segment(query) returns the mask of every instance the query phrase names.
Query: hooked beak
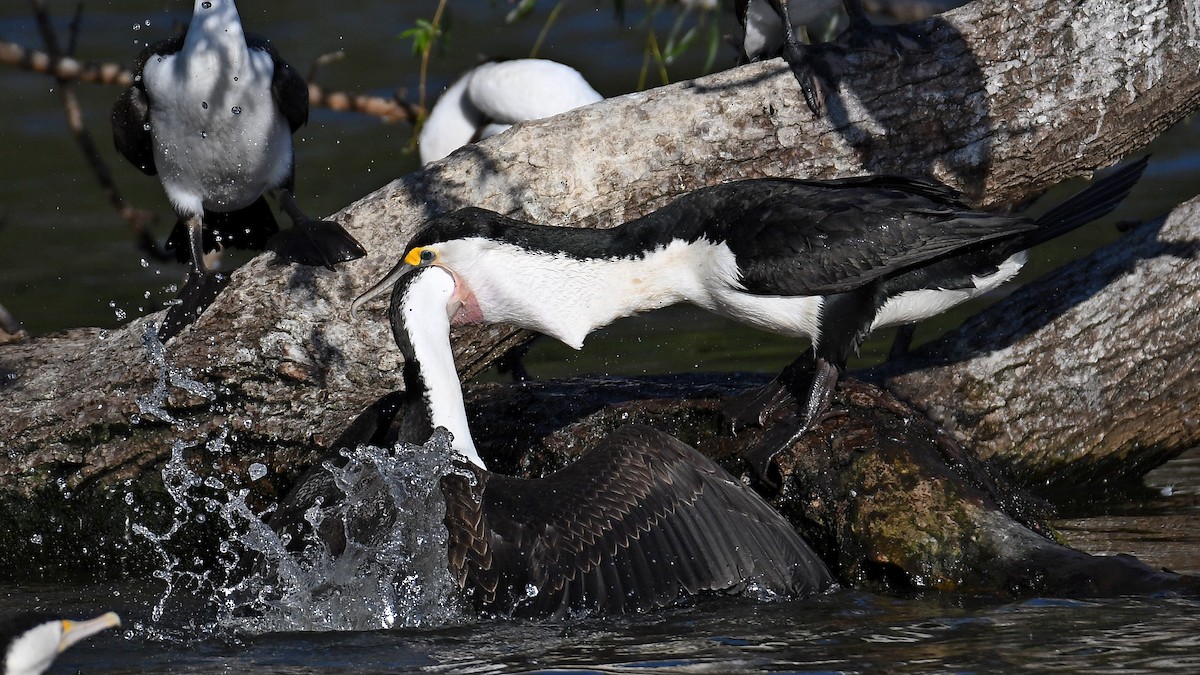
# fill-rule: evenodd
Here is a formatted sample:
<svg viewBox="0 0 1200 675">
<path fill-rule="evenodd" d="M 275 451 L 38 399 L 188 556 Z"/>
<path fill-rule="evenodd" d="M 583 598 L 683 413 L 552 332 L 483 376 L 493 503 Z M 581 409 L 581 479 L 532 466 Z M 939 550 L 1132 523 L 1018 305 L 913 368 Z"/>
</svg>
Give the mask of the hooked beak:
<svg viewBox="0 0 1200 675">
<path fill-rule="evenodd" d="M 384 278 L 364 293 L 357 297 L 351 305 L 351 314 L 353 319 L 357 320 L 357 311 L 361 306 L 390 289 L 400 278 L 416 267 L 402 259 Z"/>
<path fill-rule="evenodd" d="M 119 615 L 114 612 L 108 612 L 98 617 L 83 621 L 62 620 L 62 626 L 63 632 L 58 645 L 58 652 L 61 653 L 74 644 L 84 639 L 109 628 L 120 627 L 121 621 Z"/>
</svg>

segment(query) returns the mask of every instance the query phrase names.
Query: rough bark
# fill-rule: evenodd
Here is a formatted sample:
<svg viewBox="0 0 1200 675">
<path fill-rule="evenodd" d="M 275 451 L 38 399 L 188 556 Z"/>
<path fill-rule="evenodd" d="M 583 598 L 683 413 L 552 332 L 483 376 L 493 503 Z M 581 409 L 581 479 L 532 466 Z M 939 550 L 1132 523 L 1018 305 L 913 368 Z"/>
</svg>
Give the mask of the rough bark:
<svg viewBox="0 0 1200 675">
<path fill-rule="evenodd" d="M 230 286 L 194 326 L 167 345 L 165 358 L 142 344 L 149 316 L 112 331 L 81 329 L 0 348 L 0 487 L 25 495 L 60 484 L 70 491 L 129 479 L 164 457 L 174 441 L 193 447 L 221 438 L 234 446 L 240 459 L 284 468 L 316 445 L 326 444 L 366 404 L 399 384 L 398 362 L 387 327 L 377 319 L 352 323 L 346 310 L 351 299 L 390 266 L 402 241 L 428 216 L 469 203 L 547 223 L 605 226 L 643 214 L 686 190 L 735 178 L 763 175 L 831 177 L 884 171 L 941 178 L 985 205 L 1022 199 L 1057 181 L 1089 171 L 1125 155 L 1200 106 L 1200 0 L 1160 0 L 1132 5 L 1099 0 L 979 2 L 922 23 L 933 48 L 897 59 L 873 53 L 849 54 L 847 74 L 826 119 L 814 119 L 779 60 L 611 100 L 516 130 L 459 152 L 428 170 L 397 181 L 336 215 L 372 254 L 336 272 L 275 266 L 264 255 L 234 273 Z M 456 347 L 464 377 L 475 375 L 521 336 L 502 326 L 460 334 Z"/>
<path fill-rule="evenodd" d="M 1140 475 L 1186 449 L 1200 444 L 1200 353 L 1195 343 L 1200 327 L 1200 200 L 1195 198 L 1176 209 L 1169 218 L 1142 225 L 1113 244 L 1059 270 L 1050 277 L 1028 285 L 938 341 L 900 361 L 889 363 L 878 374 L 894 392 L 912 403 L 981 455 L 1005 466 L 1011 474 L 1029 482 L 1075 484 L 1124 480 Z"/>
</svg>

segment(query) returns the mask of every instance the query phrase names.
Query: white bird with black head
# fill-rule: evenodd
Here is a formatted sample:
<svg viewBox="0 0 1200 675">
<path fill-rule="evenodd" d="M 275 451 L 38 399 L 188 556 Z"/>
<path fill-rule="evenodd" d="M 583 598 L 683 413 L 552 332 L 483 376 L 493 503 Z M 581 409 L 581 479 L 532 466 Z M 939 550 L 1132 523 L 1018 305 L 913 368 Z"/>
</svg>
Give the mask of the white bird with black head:
<svg viewBox="0 0 1200 675">
<path fill-rule="evenodd" d="M 157 175 L 179 219 L 167 242 L 181 261 L 190 261 L 192 269 L 182 303 L 173 307 L 159 336 L 165 339 L 194 319 L 220 290 L 220 284 L 204 263 L 204 253 L 226 246 L 255 250 L 272 249 L 285 261 L 328 267 L 366 255 L 360 244 L 337 223 L 311 219 L 299 209 L 295 197 L 292 134 L 307 122 L 309 105 L 307 84 L 265 38 L 244 32 L 234 0 L 196 0 L 186 33 L 146 47 L 135 62 L 135 82 L 115 103 L 112 118 L 115 147 L 133 164 L 148 175 Z M 272 192 L 294 225 L 282 234 L 263 195 Z"/>
<path fill-rule="evenodd" d="M 811 383 L 801 379 L 768 389 L 764 402 L 774 400 L 780 389 L 808 392 L 803 414 L 785 441 L 754 450 L 749 457 L 763 475 L 771 458 L 827 413 L 838 377 L 849 357 L 874 329 L 923 320 L 988 292 L 1011 279 L 1026 262 L 1025 250 L 1108 213 L 1124 198 L 1146 167 L 1145 157 L 1099 181 L 1036 219 L 973 210 L 945 185 L 895 176 L 874 176 L 826 181 L 768 178 L 737 181 L 696 190 L 643 217 L 609 229 L 557 227 L 532 224 L 479 208 L 465 208 L 432 219 L 410 240 L 393 272 L 353 302 L 352 312 L 414 268 L 439 265 L 453 273 L 461 300 L 454 323 L 506 323 L 550 335 L 578 350 L 587 335 L 615 319 L 684 302 L 766 331 L 810 339 L 817 364 Z"/>
<path fill-rule="evenodd" d="M 121 626 L 121 618 L 115 613 L 109 612 L 93 619 L 77 621 L 58 618 L 44 613 L 25 613 L 0 621 L 0 654 L 3 658 L 0 675 L 37 675 L 47 670 L 59 654 L 80 641 L 107 629 Z"/>
</svg>

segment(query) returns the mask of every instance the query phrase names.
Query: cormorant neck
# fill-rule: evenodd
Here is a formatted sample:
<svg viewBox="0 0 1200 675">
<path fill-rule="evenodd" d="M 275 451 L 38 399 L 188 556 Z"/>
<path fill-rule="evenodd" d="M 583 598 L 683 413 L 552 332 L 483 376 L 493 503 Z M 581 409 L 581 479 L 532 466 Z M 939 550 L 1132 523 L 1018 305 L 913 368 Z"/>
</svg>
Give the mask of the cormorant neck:
<svg viewBox="0 0 1200 675">
<path fill-rule="evenodd" d="M 245 36 L 238 11 L 233 0 L 196 0 L 191 21 L 185 38 L 183 51 L 190 54 L 201 52 L 222 52 L 236 57 L 247 52 Z M 222 64 L 222 70 L 229 70 L 230 64 Z M 236 59 L 234 66 L 238 65 L 246 59 Z"/>
<path fill-rule="evenodd" d="M 454 301 L 455 281 L 447 271 L 437 267 L 417 269 L 399 282 L 393 295 L 390 313 L 393 333 L 405 359 L 404 376 L 405 387 L 415 399 L 420 398 L 428 412 L 429 432 L 438 427 L 445 427 L 453 436 L 453 447 L 468 461 L 482 468 L 487 469 L 475 447 L 467 421 L 462 392 L 449 339 L 450 323 L 450 303 Z"/>
</svg>

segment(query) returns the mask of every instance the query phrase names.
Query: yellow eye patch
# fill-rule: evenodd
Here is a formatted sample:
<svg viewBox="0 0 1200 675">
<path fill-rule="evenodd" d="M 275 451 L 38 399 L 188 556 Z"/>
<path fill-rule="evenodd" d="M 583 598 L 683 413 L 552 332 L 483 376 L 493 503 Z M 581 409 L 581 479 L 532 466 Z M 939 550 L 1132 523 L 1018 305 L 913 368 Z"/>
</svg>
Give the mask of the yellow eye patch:
<svg viewBox="0 0 1200 675">
<path fill-rule="evenodd" d="M 404 258 L 404 262 L 413 266 L 418 266 L 423 263 L 433 262 L 437 257 L 436 252 L 430 249 L 421 247 L 417 247 L 410 250 Z"/>
</svg>

